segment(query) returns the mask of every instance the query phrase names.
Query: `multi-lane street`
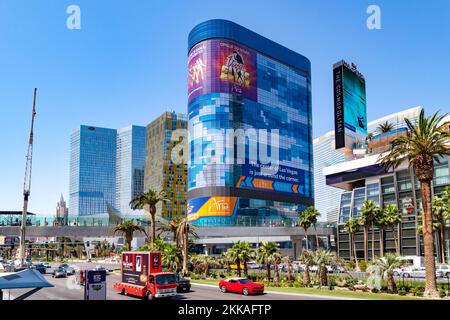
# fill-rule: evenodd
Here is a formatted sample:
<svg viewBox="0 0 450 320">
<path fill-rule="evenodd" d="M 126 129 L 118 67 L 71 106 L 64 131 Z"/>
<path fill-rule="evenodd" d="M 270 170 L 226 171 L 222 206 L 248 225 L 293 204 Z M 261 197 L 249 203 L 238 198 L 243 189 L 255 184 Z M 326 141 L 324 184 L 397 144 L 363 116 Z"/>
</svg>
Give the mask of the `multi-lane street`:
<svg viewBox="0 0 450 320">
<path fill-rule="evenodd" d="M 253 296 L 244 296 L 239 294 L 227 293 L 221 293 L 219 289 L 214 286 L 202 285 L 193 283 L 190 292 L 178 294 L 174 299 L 183 300 L 275 300 L 316 300 L 318 299 L 329 300 L 334 298 L 328 297 L 320 297 L 308 295 L 292 294 L 268 292 L 263 295 Z M 43 276 L 55 287 L 49 288 L 44 288 L 27 298 L 27 300 L 82 300 L 84 297 L 84 287 L 80 286 L 75 283 L 75 276 L 69 276 L 66 278 L 52 278 L 51 274 L 54 266 Z M 115 273 L 110 273 L 107 277 L 107 300 L 135 300 L 139 298 L 120 294 L 113 289 L 113 283 L 120 281 L 120 276 Z M 10 290 L 12 300 L 30 290 Z M 96 266 L 93 264 L 82 263 L 77 265 L 83 268 Z M 4 299 L 9 299 L 9 290 L 4 293 Z M 103 266 L 109 268 L 107 264 Z"/>
</svg>

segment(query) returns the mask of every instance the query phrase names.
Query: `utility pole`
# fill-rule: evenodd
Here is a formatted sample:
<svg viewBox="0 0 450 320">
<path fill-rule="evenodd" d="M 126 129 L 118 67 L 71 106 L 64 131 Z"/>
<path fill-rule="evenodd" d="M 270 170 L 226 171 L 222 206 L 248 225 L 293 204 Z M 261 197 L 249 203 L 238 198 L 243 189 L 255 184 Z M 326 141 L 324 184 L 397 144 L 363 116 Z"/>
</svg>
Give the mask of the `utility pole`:
<svg viewBox="0 0 450 320">
<path fill-rule="evenodd" d="M 24 182 L 23 193 L 24 199 L 20 232 L 20 257 L 19 255 L 20 263 L 20 267 L 24 267 L 25 263 L 25 237 L 27 214 L 28 204 L 28 200 L 30 195 L 31 185 L 32 159 L 33 151 L 33 138 L 34 120 L 36 115 L 35 106 L 36 98 L 36 94 L 37 88 L 34 88 L 33 101 L 32 109 L 31 126 L 29 138 L 28 149 L 26 157 L 26 164 Z"/>
</svg>

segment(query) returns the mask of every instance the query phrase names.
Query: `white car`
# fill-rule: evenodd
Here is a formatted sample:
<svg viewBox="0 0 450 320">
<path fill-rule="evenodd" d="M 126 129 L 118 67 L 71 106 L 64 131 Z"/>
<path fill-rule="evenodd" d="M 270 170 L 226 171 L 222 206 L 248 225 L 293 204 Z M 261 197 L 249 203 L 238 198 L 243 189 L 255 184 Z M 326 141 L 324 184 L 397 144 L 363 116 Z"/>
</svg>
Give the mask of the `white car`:
<svg viewBox="0 0 450 320">
<path fill-rule="evenodd" d="M 253 261 L 251 261 L 247 263 L 247 268 L 250 269 L 259 269 L 260 267 L 261 266 L 257 263 Z"/>
<path fill-rule="evenodd" d="M 436 273 L 439 274 L 439 277 L 450 277 L 450 266 L 448 265 L 437 265 L 436 268 Z"/>
<path fill-rule="evenodd" d="M 412 277 L 421 278 L 425 278 L 425 267 L 420 267 L 418 268 L 408 268 L 404 271 L 401 272 L 399 276 L 407 278 Z M 440 271 L 436 270 L 436 277 L 440 277 Z"/>
</svg>

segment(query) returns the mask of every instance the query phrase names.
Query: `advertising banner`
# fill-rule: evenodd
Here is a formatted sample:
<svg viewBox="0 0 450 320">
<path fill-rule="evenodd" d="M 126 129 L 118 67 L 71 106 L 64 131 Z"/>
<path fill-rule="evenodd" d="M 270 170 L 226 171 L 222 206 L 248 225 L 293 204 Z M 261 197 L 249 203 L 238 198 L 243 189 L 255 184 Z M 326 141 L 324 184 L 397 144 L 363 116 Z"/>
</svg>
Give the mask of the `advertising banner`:
<svg viewBox="0 0 450 320">
<path fill-rule="evenodd" d="M 122 282 L 136 285 L 145 286 L 147 282 L 147 280 L 149 269 L 149 254 L 144 252 L 139 252 L 133 253 L 127 252 L 122 254 Z"/>
<path fill-rule="evenodd" d="M 346 61 L 341 61 L 334 65 L 333 72 L 334 98 L 335 132 L 336 149 L 346 148 L 350 152 L 353 148 L 353 143 L 358 142 L 364 142 L 367 135 L 367 112 L 366 101 L 365 80 L 363 75 L 357 70 L 355 65 L 349 65 Z"/>
<path fill-rule="evenodd" d="M 202 94 L 213 93 L 229 93 L 255 101 L 257 97 L 256 53 L 253 51 L 228 40 L 213 39 L 201 42 L 192 48 L 189 54 L 188 61 L 188 102 Z"/>
<path fill-rule="evenodd" d="M 205 197 L 190 199 L 188 202 L 188 221 L 194 221 L 206 217 L 217 217 L 230 218 L 234 216 L 237 206 L 237 197 L 221 196 L 213 196 L 211 197 Z"/>
</svg>

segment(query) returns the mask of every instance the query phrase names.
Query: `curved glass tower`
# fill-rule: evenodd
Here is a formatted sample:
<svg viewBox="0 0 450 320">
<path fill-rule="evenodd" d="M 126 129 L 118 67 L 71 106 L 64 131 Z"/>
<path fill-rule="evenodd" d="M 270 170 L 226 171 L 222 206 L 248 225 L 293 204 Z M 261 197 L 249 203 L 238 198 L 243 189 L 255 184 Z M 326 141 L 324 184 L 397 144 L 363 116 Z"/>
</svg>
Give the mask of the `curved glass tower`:
<svg viewBox="0 0 450 320">
<path fill-rule="evenodd" d="M 311 83 L 310 60 L 229 20 L 209 20 L 198 25 L 189 33 L 188 48 L 188 117 L 189 139 L 188 202 L 188 219 L 194 224 L 201 226 L 242 225 L 250 226 L 261 225 L 291 225 L 295 223 L 298 211 L 313 204 L 312 122 L 311 115 Z"/>
</svg>

